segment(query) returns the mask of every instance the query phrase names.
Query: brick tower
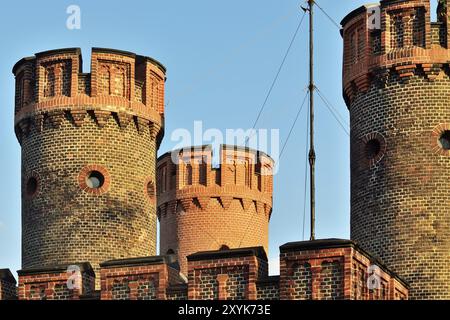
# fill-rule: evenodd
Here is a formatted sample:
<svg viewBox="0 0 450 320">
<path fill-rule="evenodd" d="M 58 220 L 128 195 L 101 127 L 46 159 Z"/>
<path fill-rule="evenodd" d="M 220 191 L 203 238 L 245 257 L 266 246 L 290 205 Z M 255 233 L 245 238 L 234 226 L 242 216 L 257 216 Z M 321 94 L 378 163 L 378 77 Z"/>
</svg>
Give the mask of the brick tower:
<svg viewBox="0 0 450 320">
<path fill-rule="evenodd" d="M 187 267 L 186 256 L 201 251 L 261 246 L 268 252 L 268 225 L 272 210 L 273 160 L 262 152 L 231 146 L 222 146 L 220 150 L 220 166 L 212 167 L 212 150 L 210 146 L 183 149 L 164 154 L 158 160 L 157 173 L 158 215 L 160 222 L 160 254 L 177 253 L 182 272 L 186 275 Z"/>
<path fill-rule="evenodd" d="M 22 265 L 24 269 L 87 261 L 98 271 L 100 262 L 112 259 L 152 255 L 156 253 L 156 219 L 155 181 L 156 153 L 163 135 L 164 92 L 165 68 L 153 59 L 127 52 L 108 49 L 92 48 L 91 74 L 82 73 L 82 58 L 79 48 L 41 52 L 32 57 L 20 60 L 12 69 L 16 78 L 15 131 L 22 148 Z"/>
<path fill-rule="evenodd" d="M 351 124 L 351 238 L 356 241 L 365 249 L 380 257 L 386 265 L 411 284 L 410 299 L 450 299 L 450 140 L 450 32 L 450 1 L 445 0 L 438 8 L 438 22 L 430 22 L 430 0 L 386 0 L 377 5 L 364 6 L 347 15 L 342 22 L 344 43 L 343 87 L 344 97 L 350 112 Z"/>
</svg>

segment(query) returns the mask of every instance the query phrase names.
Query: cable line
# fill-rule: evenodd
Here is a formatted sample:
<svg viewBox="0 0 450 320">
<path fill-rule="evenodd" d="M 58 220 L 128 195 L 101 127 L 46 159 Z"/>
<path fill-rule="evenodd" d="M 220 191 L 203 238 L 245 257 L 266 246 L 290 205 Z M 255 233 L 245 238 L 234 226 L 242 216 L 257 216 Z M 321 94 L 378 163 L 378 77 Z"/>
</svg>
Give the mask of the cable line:
<svg viewBox="0 0 450 320">
<path fill-rule="evenodd" d="M 287 137 L 280 152 L 280 159 L 283 154 L 288 143 L 295 126 L 298 120 L 300 114 L 303 109 L 304 106 L 307 98 L 309 94 L 309 92 L 307 92 L 299 109 L 294 120 L 294 121 L 291 126 Z"/>
<path fill-rule="evenodd" d="M 252 132 L 256 127 L 258 122 L 265 108 L 271 94 L 273 90 L 281 72 L 284 65 L 291 49 L 294 42 L 297 36 L 304 19 L 306 15 L 306 13 L 304 13 L 301 19 L 291 40 L 287 50 L 284 56 L 276 74 L 268 91 L 265 98 L 252 127 Z M 251 136 L 247 137 L 245 144 L 247 146 L 249 139 L 254 135 L 252 134 Z"/>
<path fill-rule="evenodd" d="M 340 121 L 340 114 L 339 116 L 336 114 L 339 114 L 336 109 L 332 106 L 330 102 L 326 99 L 318 88 L 316 88 L 317 90 L 318 95 L 324 103 L 327 108 L 333 116 L 340 126 L 349 137 L 350 135 L 350 134 L 347 128 L 348 125 L 346 124 L 341 123 L 346 121 Z"/>
<path fill-rule="evenodd" d="M 333 24 L 339 29 L 337 30 L 341 30 L 341 26 L 324 10 L 317 2 L 318 1 L 314 1 L 314 2 L 316 5 L 324 14 L 332 23 Z"/>
</svg>

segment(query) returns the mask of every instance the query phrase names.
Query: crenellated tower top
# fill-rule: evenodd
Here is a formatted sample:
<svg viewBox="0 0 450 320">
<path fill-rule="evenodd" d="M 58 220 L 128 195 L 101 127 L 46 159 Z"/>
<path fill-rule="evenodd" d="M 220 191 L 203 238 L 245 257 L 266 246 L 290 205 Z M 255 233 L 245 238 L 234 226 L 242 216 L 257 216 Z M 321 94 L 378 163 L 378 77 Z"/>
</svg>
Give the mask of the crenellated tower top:
<svg viewBox="0 0 450 320">
<path fill-rule="evenodd" d="M 272 211 L 273 175 L 274 161 L 266 154 L 252 149 L 223 145 L 215 155 L 211 146 L 191 147 L 170 152 L 158 158 L 157 175 L 157 212 L 160 223 L 160 252 L 178 254 L 182 273 L 187 274 L 187 256 L 200 251 L 255 246 L 263 246 L 268 253 L 268 226 Z"/>
<path fill-rule="evenodd" d="M 341 32 L 344 39 L 344 52 L 343 87 L 345 99 L 348 105 L 358 92 L 365 92 L 373 82 L 382 88 L 390 75 L 397 74 L 402 81 L 415 74 L 421 74 L 431 81 L 439 77 L 441 72 L 447 72 L 450 59 L 449 13 L 448 0 L 444 0 L 438 7 L 438 22 L 430 22 L 430 0 L 385 0 L 377 4 L 364 5 L 347 15 L 341 22 L 342 28 Z"/>
<path fill-rule="evenodd" d="M 21 142 L 22 135 L 29 131 L 30 126 L 35 125 L 38 130 L 42 130 L 47 118 L 53 124 L 60 122 L 67 112 L 73 120 L 75 125 L 82 122 L 87 113 L 91 113 L 96 120 L 100 124 L 112 116 L 116 118 L 118 125 L 123 126 L 134 121 L 139 130 L 149 125 L 155 135 L 162 135 L 164 108 L 164 99 L 165 67 L 154 59 L 128 52 L 111 49 L 93 48 L 91 58 L 91 73 L 82 73 L 82 57 L 80 48 L 69 48 L 41 52 L 32 57 L 22 59 L 14 65 L 13 72 L 16 78 L 15 118 L 16 134 Z"/>
<path fill-rule="evenodd" d="M 184 199 L 189 202 L 196 201 L 205 207 L 211 197 L 234 199 L 241 199 L 245 208 L 248 202 L 255 202 L 269 218 L 272 206 L 273 178 L 273 160 L 265 153 L 251 149 L 225 145 L 221 146 L 219 158 L 221 164 L 213 166 L 213 154 L 211 146 L 206 145 L 199 147 L 186 148 L 166 153 L 158 159 L 158 170 L 157 174 L 158 186 L 157 194 L 159 206 L 166 204 L 170 201 Z"/>
</svg>

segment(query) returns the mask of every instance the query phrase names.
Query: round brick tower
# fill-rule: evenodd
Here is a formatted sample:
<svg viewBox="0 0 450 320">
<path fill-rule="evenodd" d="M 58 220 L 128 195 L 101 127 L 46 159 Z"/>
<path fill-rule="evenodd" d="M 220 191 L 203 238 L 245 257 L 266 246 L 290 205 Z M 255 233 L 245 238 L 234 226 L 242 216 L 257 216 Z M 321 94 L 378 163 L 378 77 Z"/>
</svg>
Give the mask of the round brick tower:
<svg viewBox="0 0 450 320">
<path fill-rule="evenodd" d="M 163 121 L 165 68 L 153 59 L 127 52 L 108 49 L 92 48 L 91 74 L 83 73 L 80 48 L 41 52 L 32 57 L 20 60 L 12 69 L 16 78 L 15 131 L 22 148 L 22 268 L 40 267 L 87 261 L 98 271 L 99 263 L 110 259 L 154 255 L 156 251 L 156 219 L 155 181 L 156 153 L 163 135 Z"/>
<path fill-rule="evenodd" d="M 351 238 L 378 257 L 411 285 L 410 299 L 450 299 L 450 106 L 450 62 L 449 3 L 438 7 L 438 22 L 430 22 L 430 0 L 386 0 L 377 5 L 364 6 L 347 15 L 342 22 L 344 43 L 343 87 L 344 97 L 350 112 L 351 124 Z"/>
<path fill-rule="evenodd" d="M 263 246 L 268 253 L 268 226 L 272 210 L 273 168 L 273 160 L 262 152 L 231 146 L 221 146 L 220 151 L 220 166 L 213 166 L 211 146 L 204 146 L 178 150 L 164 154 L 158 160 L 157 173 L 158 217 L 160 221 L 160 254 L 177 253 L 182 273 L 187 274 L 187 263 L 186 256 L 196 252 L 244 247 Z"/>
</svg>

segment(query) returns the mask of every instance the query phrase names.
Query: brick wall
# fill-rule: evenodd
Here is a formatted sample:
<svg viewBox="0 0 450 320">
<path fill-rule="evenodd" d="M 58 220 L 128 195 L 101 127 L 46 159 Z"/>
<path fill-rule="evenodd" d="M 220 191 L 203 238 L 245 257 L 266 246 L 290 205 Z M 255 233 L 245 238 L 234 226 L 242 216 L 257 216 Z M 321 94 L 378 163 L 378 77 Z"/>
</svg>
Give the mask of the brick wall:
<svg viewBox="0 0 450 320">
<path fill-rule="evenodd" d="M 18 291 L 20 300 L 79 300 L 81 295 L 93 295 L 95 287 L 95 273 L 89 263 L 75 263 L 77 264 L 55 266 L 43 268 L 22 269 L 18 271 L 19 277 L 19 284 Z M 73 266 L 79 267 L 79 273 L 73 273 Z M 75 280 L 79 277 L 79 283 Z"/>
<path fill-rule="evenodd" d="M 12 70 L 16 76 L 16 98 L 15 131 L 22 148 L 22 268 L 42 267 L 78 261 L 89 261 L 98 273 L 100 262 L 112 259 L 152 255 L 156 253 L 156 207 L 148 186 L 150 181 L 155 183 L 156 153 L 163 135 L 163 107 L 164 67 L 152 59 L 116 50 L 93 48 L 92 53 L 91 74 L 82 73 L 80 49 L 64 49 L 38 53 L 34 58 L 21 59 Z M 87 179 L 93 171 L 101 174 L 99 187 L 90 187 Z M 139 94 L 135 93 L 135 82 L 139 82 Z"/>
<path fill-rule="evenodd" d="M 89 264 L 77 264 L 81 272 L 81 290 L 71 290 L 68 286 L 68 280 L 73 279 L 74 272 L 68 272 L 68 266 L 56 266 L 49 268 L 19 270 L 19 298 L 39 300 L 75 300 L 79 299 L 126 300 L 310 300 L 395 300 L 408 299 L 408 287 L 406 283 L 355 243 L 349 240 L 326 239 L 322 240 L 288 243 L 280 247 L 280 276 L 268 276 L 268 263 L 263 247 L 255 247 L 199 252 L 188 256 L 188 280 L 180 275 L 180 270 L 176 255 L 144 257 L 106 261 L 100 264 L 101 290 L 94 291 L 95 274 Z M 11 274 L 3 272 L 3 279 L 7 278 L 12 291 L 15 287 L 15 281 Z M 6 287 L 0 286 L 1 299 L 9 299 L 4 294 Z"/>
<path fill-rule="evenodd" d="M 378 261 L 350 240 L 330 239 L 289 243 L 280 247 L 280 299 L 287 300 L 338 300 L 347 299 L 368 300 L 383 299 L 388 300 L 408 298 L 408 286 L 404 282 Z M 369 287 L 368 278 L 376 280 L 374 284 Z"/>
<path fill-rule="evenodd" d="M 17 299 L 17 290 L 16 283 L 17 283 L 14 277 L 9 269 L 0 269 L 0 300 L 10 300 Z"/>
<path fill-rule="evenodd" d="M 177 285 L 172 285 L 167 288 L 166 294 L 167 300 L 187 300 L 188 298 L 188 285 L 186 284 L 179 284 Z"/>
<path fill-rule="evenodd" d="M 181 281 L 179 277 L 179 267 L 175 262 L 175 256 L 155 256 L 148 257 L 114 260 L 101 263 L 101 300 L 165 300 L 169 298 L 182 298 L 183 292 L 177 293 L 173 293 L 168 297 L 166 291 L 169 285 L 176 285 Z"/>
<path fill-rule="evenodd" d="M 279 300 L 279 276 L 271 276 L 257 281 L 256 285 L 257 291 L 257 300 Z"/>
<path fill-rule="evenodd" d="M 200 252 L 188 256 L 188 298 L 192 300 L 255 300 L 257 297 L 257 288 L 256 284 L 257 280 L 267 277 L 268 263 L 263 247 L 255 247 L 253 248 L 245 248 L 217 251 Z"/>
<path fill-rule="evenodd" d="M 440 7 L 437 23 L 430 24 L 430 4 L 428 0 L 381 1 L 381 51 L 377 56 L 366 50 L 358 64 L 350 64 L 352 54 L 350 43 L 355 29 L 366 24 L 367 18 L 366 10 L 359 9 L 347 16 L 343 21 L 344 53 L 344 96 L 350 112 L 351 132 L 351 238 L 380 259 L 390 268 L 411 284 L 410 298 L 415 299 L 450 299 L 450 239 L 448 235 L 450 231 L 449 207 L 450 151 L 442 143 L 441 137 L 450 130 L 450 111 L 447 102 L 450 98 L 450 78 L 448 24 L 448 8 Z"/>
<path fill-rule="evenodd" d="M 223 146 L 219 157 L 221 160 L 220 167 L 212 167 L 212 151 L 210 145 L 194 149 L 177 150 L 160 157 L 158 161 L 157 187 L 158 191 L 158 215 L 161 225 L 160 253 L 174 252 L 178 254 L 182 272 L 187 274 L 187 265 L 186 256 L 195 252 L 219 250 L 222 246 L 232 248 L 262 246 L 268 251 L 268 225 L 272 209 L 272 173 L 273 161 L 265 154 L 255 151 Z"/>
</svg>

